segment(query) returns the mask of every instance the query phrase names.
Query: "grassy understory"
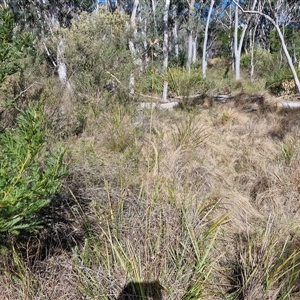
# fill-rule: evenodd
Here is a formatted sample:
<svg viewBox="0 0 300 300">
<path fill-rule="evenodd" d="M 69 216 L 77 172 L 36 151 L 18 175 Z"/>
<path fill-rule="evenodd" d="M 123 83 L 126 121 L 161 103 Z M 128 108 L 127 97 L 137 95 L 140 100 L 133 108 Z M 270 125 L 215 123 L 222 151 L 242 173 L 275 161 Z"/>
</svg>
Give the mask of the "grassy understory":
<svg viewBox="0 0 300 300">
<path fill-rule="evenodd" d="M 299 210 L 300 164 L 299 119 L 297 113 L 262 111 L 246 113 L 231 104 L 216 104 L 206 109 L 199 107 L 188 112 L 181 110 L 166 111 L 156 110 L 141 110 L 132 105 L 115 105 L 106 110 L 87 108 L 87 117 L 84 129 L 80 135 L 71 135 L 66 139 L 67 151 L 65 159 L 69 171 L 64 183 L 63 191 L 49 209 L 54 217 L 41 233 L 19 240 L 10 247 L 2 248 L 0 287 L 5 299 L 122 299 L 121 292 L 125 285 L 131 282 L 137 282 L 137 289 L 134 293 L 144 299 L 299 299 L 299 244 Z"/>
</svg>

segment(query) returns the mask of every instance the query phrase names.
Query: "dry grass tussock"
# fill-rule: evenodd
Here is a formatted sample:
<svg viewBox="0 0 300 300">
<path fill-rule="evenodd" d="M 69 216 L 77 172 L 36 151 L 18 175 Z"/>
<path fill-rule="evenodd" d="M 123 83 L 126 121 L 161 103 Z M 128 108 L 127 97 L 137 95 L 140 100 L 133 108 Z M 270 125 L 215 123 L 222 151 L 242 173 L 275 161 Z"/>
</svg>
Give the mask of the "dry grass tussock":
<svg viewBox="0 0 300 300">
<path fill-rule="evenodd" d="M 23 262 L 18 268 L 19 254 L 15 253 L 13 264 L 17 269 L 17 273 L 8 274 L 8 264 L 3 267 L 7 272 L 1 275 L 0 287 L 8 299 L 123 299 L 132 299 L 120 294 L 124 286 L 130 282 L 137 282 L 139 299 L 242 299 L 297 299 L 300 290 L 299 281 L 300 262 L 299 215 L 300 164 L 299 119 L 298 114 L 265 112 L 246 113 L 228 103 L 191 112 L 181 111 L 138 110 L 133 107 L 118 106 L 103 112 L 91 112 L 81 135 L 68 138 L 69 151 L 66 160 L 70 170 L 64 187 L 73 203 L 70 210 L 71 216 L 81 220 L 73 230 L 81 231 L 85 228 L 82 241 L 76 247 L 46 256 L 43 260 L 29 266 Z M 163 288 L 152 297 L 143 284 L 158 281 Z"/>
</svg>

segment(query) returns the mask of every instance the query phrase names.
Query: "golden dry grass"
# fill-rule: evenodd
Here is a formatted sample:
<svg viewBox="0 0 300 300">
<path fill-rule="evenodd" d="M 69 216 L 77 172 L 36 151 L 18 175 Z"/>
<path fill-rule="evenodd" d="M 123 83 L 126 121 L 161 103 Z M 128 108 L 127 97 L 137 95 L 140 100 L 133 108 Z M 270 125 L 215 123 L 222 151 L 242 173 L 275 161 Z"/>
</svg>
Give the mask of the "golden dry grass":
<svg viewBox="0 0 300 300">
<path fill-rule="evenodd" d="M 163 299 L 285 299 L 296 299 L 299 287 L 299 188 L 300 184 L 299 151 L 299 118 L 297 113 L 279 113 L 268 111 L 246 113 L 231 104 L 221 104 L 205 109 L 197 108 L 191 112 L 181 111 L 139 110 L 134 108 L 119 106 L 97 114 L 90 113 L 85 129 L 80 136 L 69 138 L 67 142 L 69 147 L 66 161 L 69 167 L 69 174 L 65 184 L 66 190 L 71 189 L 73 202 L 70 217 L 82 218 L 88 228 L 84 241 L 70 251 L 60 250 L 60 255 L 51 254 L 41 262 L 29 267 L 24 264 L 15 278 L 7 272 L 1 275 L 0 286 L 8 299 L 115 299 L 129 281 L 149 282 L 159 280 L 163 288 Z M 84 230 L 77 224 L 75 230 Z M 16 265 L 17 255 L 13 260 Z"/>
</svg>

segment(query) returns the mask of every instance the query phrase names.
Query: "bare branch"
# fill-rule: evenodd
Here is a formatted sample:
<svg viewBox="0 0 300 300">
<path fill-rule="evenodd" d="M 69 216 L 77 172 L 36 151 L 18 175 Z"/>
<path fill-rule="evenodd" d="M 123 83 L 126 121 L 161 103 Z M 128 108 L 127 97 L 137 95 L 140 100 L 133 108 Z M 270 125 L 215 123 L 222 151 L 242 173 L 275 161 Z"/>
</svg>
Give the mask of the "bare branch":
<svg viewBox="0 0 300 300">
<path fill-rule="evenodd" d="M 239 8 L 243 13 L 254 14 L 262 16 L 269 20 L 275 27 L 277 25 L 276 22 L 276 21 L 266 14 L 265 14 L 260 11 L 254 10 L 254 8 L 251 9 L 253 10 L 245 10 L 239 3 L 234 0 L 233 1 Z"/>
</svg>

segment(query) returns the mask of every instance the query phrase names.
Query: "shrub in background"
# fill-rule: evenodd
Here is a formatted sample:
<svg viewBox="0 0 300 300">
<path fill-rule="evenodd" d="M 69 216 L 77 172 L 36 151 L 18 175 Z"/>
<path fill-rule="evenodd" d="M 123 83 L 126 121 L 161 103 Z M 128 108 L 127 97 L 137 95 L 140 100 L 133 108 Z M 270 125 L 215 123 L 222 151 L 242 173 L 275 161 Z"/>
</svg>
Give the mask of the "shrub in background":
<svg viewBox="0 0 300 300">
<path fill-rule="evenodd" d="M 12 13 L 10 9 L 6 7 L 2 7 L 0 10 L 0 70 L 0 83 L 2 83 L 7 76 L 13 74 L 26 68 L 26 60 L 24 60 L 27 56 L 34 55 L 35 52 L 34 47 L 34 36 L 31 35 L 25 32 L 23 33 L 15 33 L 15 26 Z"/>
<path fill-rule="evenodd" d="M 266 83 L 266 88 L 272 93 L 279 96 L 293 94 L 293 93 L 297 93 L 297 90 L 293 77 L 289 68 L 285 67 L 286 68 L 277 69 L 273 71 L 271 75 L 268 79 Z M 298 71 L 298 75 L 299 77 L 299 73 Z"/>
<path fill-rule="evenodd" d="M 22 231 L 32 232 L 40 228 L 41 223 L 36 214 L 51 201 L 51 197 L 60 191 L 61 185 L 61 178 L 65 174 L 66 170 L 62 162 L 64 150 L 51 151 L 45 148 L 45 139 L 46 131 L 43 125 L 43 116 L 40 108 L 36 109 L 32 108 L 21 112 L 17 118 L 17 127 L 11 130 L 6 130 L 0 134 L 0 232 L 18 234 Z"/>
<path fill-rule="evenodd" d="M 261 48 L 258 47 L 254 49 L 254 54 L 253 52 L 254 58 L 254 62 L 253 60 L 254 66 L 254 75 L 260 77 L 268 75 L 274 68 L 274 59 L 272 55 L 267 51 Z M 251 64 L 251 51 L 247 53 L 242 55 L 241 60 L 241 66 L 246 69 L 250 72 Z"/>
<path fill-rule="evenodd" d="M 74 21 L 70 29 L 59 28 L 53 40 L 48 41 L 49 47 L 53 53 L 57 53 L 57 45 L 63 40 L 65 46 L 64 59 L 68 70 L 68 74 L 73 88 L 77 95 L 91 97 L 101 97 L 107 92 L 110 98 L 124 89 L 128 89 L 130 77 L 130 73 L 133 68 L 131 53 L 128 49 L 128 38 L 127 22 L 129 22 L 128 16 L 124 13 L 117 11 L 112 14 L 108 13 L 104 8 L 100 8 L 91 14 L 86 13 L 82 13 L 78 19 Z"/>
</svg>

